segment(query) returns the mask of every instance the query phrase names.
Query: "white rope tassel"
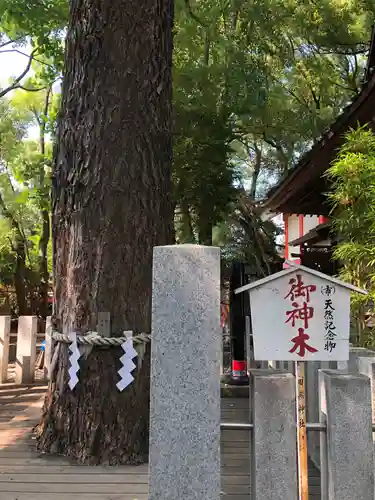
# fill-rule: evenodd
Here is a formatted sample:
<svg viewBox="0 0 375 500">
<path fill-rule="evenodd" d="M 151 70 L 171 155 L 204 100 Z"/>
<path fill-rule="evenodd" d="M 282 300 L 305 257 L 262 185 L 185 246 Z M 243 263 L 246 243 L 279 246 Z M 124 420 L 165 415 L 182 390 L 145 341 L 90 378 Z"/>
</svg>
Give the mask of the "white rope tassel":
<svg viewBox="0 0 375 500">
<path fill-rule="evenodd" d="M 118 372 L 121 377 L 119 381 L 116 385 L 119 391 L 123 391 L 127 387 L 133 382 L 134 378 L 131 373 L 136 367 L 132 360 L 137 356 L 137 353 L 133 346 L 132 332 L 124 332 L 127 339 L 122 345 L 124 353 L 120 359 L 123 365 Z"/>
<path fill-rule="evenodd" d="M 71 352 L 69 359 L 71 365 L 69 369 L 69 375 L 70 377 L 69 382 L 69 386 L 72 391 L 78 383 L 78 378 L 77 374 L 79 370 L 79 365 L 78 361 L 81 355 L 78 347 L 77 340 L 77 334 L 74 332 L 69 334 L 71 341 L 69 348 Z"/>
</svg>

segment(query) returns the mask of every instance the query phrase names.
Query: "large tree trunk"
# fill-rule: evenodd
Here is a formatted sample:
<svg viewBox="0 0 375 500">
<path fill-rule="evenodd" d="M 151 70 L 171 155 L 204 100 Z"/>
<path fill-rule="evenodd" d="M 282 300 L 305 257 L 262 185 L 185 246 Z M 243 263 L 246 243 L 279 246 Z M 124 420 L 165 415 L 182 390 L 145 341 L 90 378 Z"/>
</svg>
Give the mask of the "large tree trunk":
<svg viewBox="0 0 375 500">
<path fill-rule="evenodd" d="M 56 297 L 55 328 L 63 332 L 96 330 L 98 312 L 111 312 L 111 335 L 120 335 L 125 330 L 150 332 L 150 317 L 153 246 L 171 243 L 173 214 L 171 199 L 171 82 L 173 0 L 71 0 L 62 102 L 62 114 L 58 128 L 53 185 L 53 227 L 54 271 Z M 68 346 L 60 343 L 58 362 L 39 427 L 38 447 L 47 452 L 57 452 L 85 462 L 139 463 L 147 459 L 148 446 L 149 390 L 149 347 L 131 385 L 121 393 L 116 388 L 122 351 L 118 347 L 105 350 L 94 349 L 87 359 L 80 362 L 79 383 L 72 392 L 68 387 Z"/>
</svg>

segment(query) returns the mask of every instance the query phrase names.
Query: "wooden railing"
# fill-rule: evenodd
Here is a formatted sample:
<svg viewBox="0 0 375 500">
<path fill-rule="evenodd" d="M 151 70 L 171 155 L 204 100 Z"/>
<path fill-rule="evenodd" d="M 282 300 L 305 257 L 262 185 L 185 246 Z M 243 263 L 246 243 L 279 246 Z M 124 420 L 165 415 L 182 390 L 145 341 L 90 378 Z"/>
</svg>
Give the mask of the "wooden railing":
<svg viewBox="0 0 375 500">
<path fill-rule="evenodd" d="M 45 339 L 44 352 L 44 361 L 43 365 L 44 377 L 47 381 L 50 361 L 51 345 L 51 319 L 47 317 L 45 332 L 38 332 L 38 320 L 37 316 L 19 316 L 18 323 L 17 333 L 11 333 L 11 316 L 0 316 L 0 384 L 8 382 L 8 367 L 11 362 L 15 362 L 15 382 L 18 384 L 28 384 L 34 382 L 37 357 L 37 351 L 41 350 L 43 342 Z"/>
</svg>

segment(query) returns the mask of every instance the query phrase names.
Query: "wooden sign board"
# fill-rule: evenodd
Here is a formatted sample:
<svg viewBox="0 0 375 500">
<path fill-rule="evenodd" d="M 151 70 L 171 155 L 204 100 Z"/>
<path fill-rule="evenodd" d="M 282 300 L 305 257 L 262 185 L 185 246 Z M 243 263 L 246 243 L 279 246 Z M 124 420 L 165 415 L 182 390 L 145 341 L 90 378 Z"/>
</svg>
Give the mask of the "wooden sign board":
<svg viewBox="0 0 375 500">
<path fill-rule="evenodd" d="M 237 289 L 236 293 L 249 292 L 250 298 L 255 360 L 316 361 L 344 361 L 349 359 L 350 309 L 350 291 L 366 292 L 316 271 L 294 264 L 290 268 L 253 283 Z"/>
</svg>

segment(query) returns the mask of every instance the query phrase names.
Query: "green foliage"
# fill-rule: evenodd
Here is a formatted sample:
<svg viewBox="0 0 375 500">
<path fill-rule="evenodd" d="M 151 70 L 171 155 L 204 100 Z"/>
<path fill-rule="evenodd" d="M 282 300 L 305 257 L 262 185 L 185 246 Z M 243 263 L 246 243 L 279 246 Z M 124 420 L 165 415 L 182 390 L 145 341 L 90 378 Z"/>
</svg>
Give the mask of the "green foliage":
<svg viewBox="0 0 375 500">
<path fill-rule="evenodd" d="M 240 177 L 251 198 L 258 199 L 266 194 L 267 189 L 289 170 L 312 143 L 334 120 L 341 110 L 359 91 L 375 10 L 375 5 L 347 0 L 326 0 L 320 3 L 299 0 L 250 2 L 185 1 L 179 0 L 176 5 L 174 68 L 174 93 L 176 120 L 174 176 L 176 191 L 176 202 L 182 214 L 182 225 L 177 228 L 182 242 L 199 240 L 195 206 L 201 202 L 206 212 L 209 202 L 221 207 L 221 215 L 216 222 L 230 217 L 233 198 L 232 185 Z M 220 176 L 217 181 L 221 188 L 213 191 L 217 196 L 210 199 L 210 183 L 204 178 L 210 170 L 210 180 L 217 176 L 216 162 L 211 162 L 208 154 L 200 161 L 200 141 L 211 142 L 211 151 L 215 150 L 219 136 L 228 147 L 221 163 L 227 185 Z M 207 118 L 216 124 L 219 116 L 227 133 L 207 132 Z M 196 179 L 201 176 L 201 189 L 192 191 L 191 175 Z M 231 194 L 223 197 L 225 191 Z"/>
<path fill-rule="evenodd" d="M 47 143 L 44 148 L 44 152 L 41 151 L 41 137 L 46 141 L 45 132 L 50 116 L 44 114 L 46 93 L 33 94 L 17 90 L 12 101 L 0 101 L 0 236 L 0 286 L 9 288 L 16 291 L 17 299 L 17 310 L 11 312 L 41 312 L 38 304 L 41 282 L 41 252 L 40 242 L 43 234 L 42 215 L 44 210 L 48 215 L 50 210 L 49 201 L 51 157 L 51 145 Z M 32 125 L 40 127 L 39 141 L 34 141 L 27 138 L 27 129 Z M 51 253 L 47 248 L 47 257 Z"/>
<path fill-rule="evenodd" d="M 33 47 L 39 47 L 39 52 L 52 59 L 61 67 L 62 59 L 62 43 L 64 29 L 66 28 L 68 17 L 68 2 L 65 0 L 0 0 L 0 28 L 2 33 L 9 39 L 15 40 L 22 43 L 27 39 L 31 40 Z"/>
<path fill-rule="evenodd" d="M 346 142 L 334 163 L 327 174 L 332 184 L 332 192 L 329 196 L 333 207 L 333 227 L 340 239 L 334 254 L 334 258 L 339 260 L 343 265 L 341 273 L 342 278 L 357 286 L 365 289 L 369 292 L 368 296 L 353 294 L 352 305 L 352 311 L 360 341 L 366 333 L 366 314 L 368 313 L 369 305 L 374 303 L 375 297 L 375 137 L 372 131 L 366 127 L 362 127 L 347 133 Z"/>
<path fill-rule="evenodd" d="M 229 263 L 233 260 L 238 260 L 247 263 L 258 277 L 266 276 L 274 272 L 275 265 L 281 261 L 276 249 L 276 237 L 280 232 L 272 221 L 264 221 L 260 216 L 257 207 L 244 191 L 239 191 L 230 217 L 228 221 L 220 224 L 214 231 L 214 244 L 222 247 L 222 255 L 225 262 Z"/>
<path fill-rule="evenodd" d="M 230 203 L 234 200 L 235 194 L 234 182 L 236 177 L 236 169 L 230 161 L 232 131 L 227 119 L 205 108 L 198 110 L 182 108 L 175 106 L 175 127 L 173 173 L 175 200 L 183 208 L 187 207 L 196 235 L 187 233 L 185 238 L 180 231 L 179 237 L 182 242 L 191 241 L 196 239 L 202 243 L 210 242 L 213 227 L 225 218 L 229 210 Z"/>
<path fill-rule="evenodd" d="M 368 0 L 325 0 L 320 2 L 300 0 L 223 1 L 215 0 L 176 0 L 174 52 L 174 150 L 173 177 L 178 241 L 210 242 L 213 233 L 215 238 L 223 227 L 233 228 L 233 220 L 240 220 L 237 187 L 245 188 L 251 203 L 263 197 L 269 187 L 287 172 L 359 90 L 375 11 L 375 4 Z M 30 71 L 19 80 L 15 78 L 3 92 L 12 92 L 12 127 L 6 126 L 6 115 L 1 119 L 0 127 L 5 127 L 2 154 L 12 170 L 12 176 L 28 194 L 28 201 L 40 211 L 49 208 L 50 150 L 40 151 L 40 144 L 25 141 L 25 129 L 32 123 L 37 124 L 41 133 L 53 135 L 59 99 L 53 95 L 48 104 L 48 114 L 43 111 L 46 92 L 61 75 L 63 59 L 63 40 L 68 18 L 68 0 L 0 0 L 0 53 L 5 50 L 32 52 Z M 253 247 L 242 227 L 240 231 L 226 230 L 228 245 L 236 246 L 242 237 L 242 248 Z M 253 218 L 251 225 L 255 238 L 262 234 L 263 227 L 252 208 L 245 217 Z M 33 92 L 13 92 L 20 86 Z"/>
<path fill-rule="evenodd" d="M 66 0 L 0 0 L 0 55 L 12 53 L 17 56 L 23 55 L 25 60 L 24 70 L 18 75 L 14 75 L 7 86 L 0 90 L 0 98 L 17 88 L 26 88 L 34 91 L 48 87 L 60 77 L 63 68 L 64 52 L 64 35 L 68 17 L 68 4 Z M 28 77 L 28 86 L 24 84 L 24 79 Z"/>
</svg>

